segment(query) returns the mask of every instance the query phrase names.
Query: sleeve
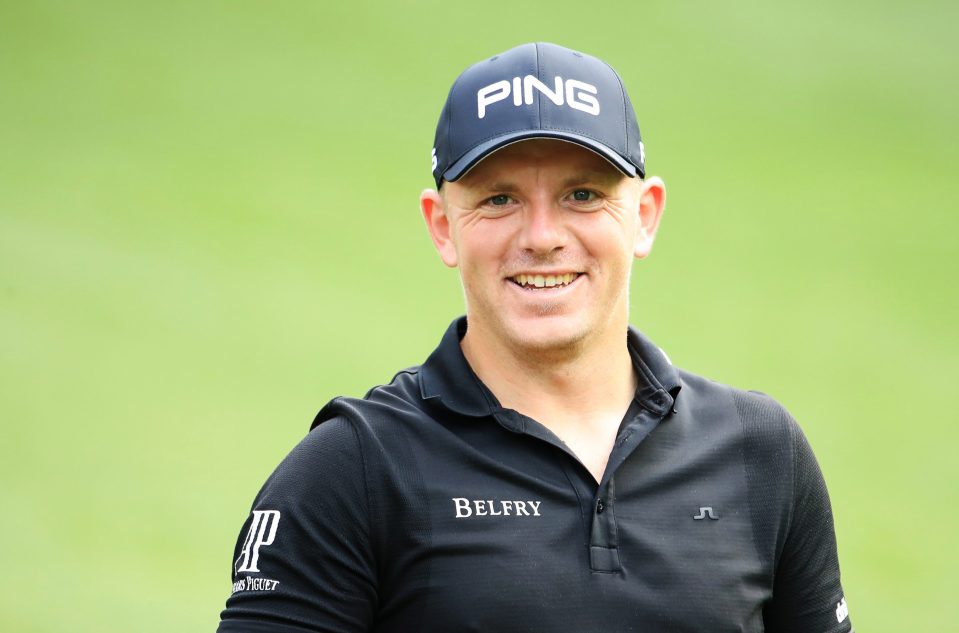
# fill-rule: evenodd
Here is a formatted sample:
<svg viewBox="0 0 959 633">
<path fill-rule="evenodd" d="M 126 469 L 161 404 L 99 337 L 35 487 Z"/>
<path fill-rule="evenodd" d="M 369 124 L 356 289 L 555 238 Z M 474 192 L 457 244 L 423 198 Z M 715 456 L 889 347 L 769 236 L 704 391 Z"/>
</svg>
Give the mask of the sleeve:
<svg viewBox="0 0 959 633">
<path fill-rule="evenodd" d="M 233 557 L 232 592 L 221 615 L 218 633 L 253 633 L 358 632 L 371 630 L 376 606 L 376 568 L 370 540 L 368 500 L 362 454 L 357 434 L 349 420 L 335 417 L 316 427 L 280 464 L 261 489 L 240 532 Z"/>
<path fill-rule="evenodd" d="M 822 474 L 808 441 L 797 424 L 789 417 L 789 435 L 792 445 L 792 500 L 785 537 L 775 570 L 773 582 L 773 597 L 764 610 L 765 630 L 770 633 L 849 633 L 853 630 L 842 588 L 831 504 Z"/>
</svg>

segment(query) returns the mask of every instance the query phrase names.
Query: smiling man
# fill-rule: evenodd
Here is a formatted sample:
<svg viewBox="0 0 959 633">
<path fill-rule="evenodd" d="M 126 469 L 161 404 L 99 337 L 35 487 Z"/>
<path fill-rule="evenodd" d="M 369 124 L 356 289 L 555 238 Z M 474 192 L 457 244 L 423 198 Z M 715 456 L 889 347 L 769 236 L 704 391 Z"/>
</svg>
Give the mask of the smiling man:
<svg viewBox="0 0 959 633">
<path fill-rule="evenodd" d="M 800 429 L 785 410 L 769 397 L 721 385 L 674 367 L 660 349 L 628 324 L 629 280 L 632 261 L 649 255 L 665 204 L 664 182 L 645 175 L 645 154 L 632 106 L 616 72 L 596 58 L 551 44 L 525 44 L 470 67 L 454 82 L 441 115 L 432 159 L 436 189 L 422 192 L 419 203 L 442 262 L 460 271 L 467 315 L 454 321 L 430 358 L 359 399 L 337 398 L 320 411 L 309 434 L 283 461 L 258 494 L 234 552 L 233 591 L 219 627 L 221 632 L 383 631 L 634 631 L 851 632 L 840 580 L 830 504 L 818 465 Z"/>
<path fill-rule="evenodd" d="M 627 177 L 598 154 L 571 141 L 533 138 L 502 147 L 455 182 L 443 183 L 442 194 L 429 190 L 420 199 L 430 232 L 445 264 L 459 267 L 467 303 L 467 330 L 460 344 L 468 364 L 503 405 L 542 423 L 563 441 L 599 482 L 622 418 L 638 386 L 625 339 L 628 324 L 629 276 L 633 258 L 648 254 L 665 201 L 662 181 Z"/>
</svg>

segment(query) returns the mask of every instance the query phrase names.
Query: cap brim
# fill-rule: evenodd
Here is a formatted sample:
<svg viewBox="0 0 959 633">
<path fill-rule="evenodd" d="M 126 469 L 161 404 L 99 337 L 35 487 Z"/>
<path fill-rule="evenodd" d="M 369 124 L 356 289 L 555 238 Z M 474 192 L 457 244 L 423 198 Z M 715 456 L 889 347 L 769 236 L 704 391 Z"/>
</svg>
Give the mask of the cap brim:
<svg viewBox="0 0 959 633">
<path fill-rule="evenodd" d="M 642 172 L 633 164 L 605 145 L 593 139 L 576 134 L 549 130 L 524 130 L 524 131 L 503 135 L 487 141 L 475 147 L 466 153 L 449 167 L 442 175 L 443 180 L 453 182 L 464 176 L 467 172 L 484 159 L 498 150 L 517 142 L 533 139 L 554 139 L 573 143 L 595 152 L 623 173 L 629 177 L 644 176 Z"/>
</svg>

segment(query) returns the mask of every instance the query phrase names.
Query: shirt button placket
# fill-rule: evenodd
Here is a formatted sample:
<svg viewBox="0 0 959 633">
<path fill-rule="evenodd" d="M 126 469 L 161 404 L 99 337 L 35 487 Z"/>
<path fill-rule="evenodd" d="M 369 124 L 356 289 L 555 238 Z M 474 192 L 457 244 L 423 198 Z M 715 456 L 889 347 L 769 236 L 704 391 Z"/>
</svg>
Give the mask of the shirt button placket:
<svg viewBox="0 0 959 633">
<path fill-rule="evenodd" d="M 615 515 L 612 511 L 613 507 L 614 492 L 613 479 L 611 478 L 599 492 L 592 517 L 590 541 L 590 566 L 593 571 L 604 572 L 615 572 L 621 570 L 616 537 Z"/>
</svg>

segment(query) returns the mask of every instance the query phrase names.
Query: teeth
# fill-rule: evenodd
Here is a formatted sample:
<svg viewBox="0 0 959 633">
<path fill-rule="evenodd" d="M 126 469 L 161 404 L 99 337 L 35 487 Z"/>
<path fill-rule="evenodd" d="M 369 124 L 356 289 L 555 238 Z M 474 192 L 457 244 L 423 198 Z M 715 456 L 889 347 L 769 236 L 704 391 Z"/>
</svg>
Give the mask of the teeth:
<svg viewBox="0 0 959 633">
<path fill-rule="evenodd" d="M 520 274 L 513 277 L 514 282 L 521 286 L 541 288 L 548 288 L 567 285 L 578 277 L 578 273 L 569 273 L 560 275 L 534 275 Z"/>
</svg>

